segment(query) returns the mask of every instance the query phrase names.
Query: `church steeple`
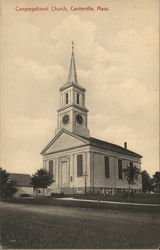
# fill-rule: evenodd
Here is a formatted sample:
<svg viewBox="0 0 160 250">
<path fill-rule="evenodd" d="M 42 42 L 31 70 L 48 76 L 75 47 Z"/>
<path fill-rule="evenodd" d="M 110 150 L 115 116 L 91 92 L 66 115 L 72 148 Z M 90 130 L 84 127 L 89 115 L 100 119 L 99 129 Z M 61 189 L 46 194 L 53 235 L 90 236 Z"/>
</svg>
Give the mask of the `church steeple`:
<svg viewBox="0 0 160 250">
<path fill-rule="evenodd" d="M 67 83 L 73 83 L 78 84 L 76 69 L 75 61 L 74 52 L 74 43 L 72 40 L 72 52 L 70 65 L 69 70 L 68 79 Z"/>
<path fill-rule="evenodd" d="M 75 134 L 80 135 L 84 137 L 89 137 L 89 132 L 87 119 L 88 117 L 87 115 L 88 111 L 86 107 L 85 106 L 85 92 L 86 90 L 78 83 L 76 70 L 74 54 L 74 44 L 72 40 L 72 52 L 70 65 L 69 70 L 68 80 L 67 83 L 60 88 L 60 107 L 57 111 L 58 115 L 56 134 L 62 129 L 65 129 Z"/>
</svg>

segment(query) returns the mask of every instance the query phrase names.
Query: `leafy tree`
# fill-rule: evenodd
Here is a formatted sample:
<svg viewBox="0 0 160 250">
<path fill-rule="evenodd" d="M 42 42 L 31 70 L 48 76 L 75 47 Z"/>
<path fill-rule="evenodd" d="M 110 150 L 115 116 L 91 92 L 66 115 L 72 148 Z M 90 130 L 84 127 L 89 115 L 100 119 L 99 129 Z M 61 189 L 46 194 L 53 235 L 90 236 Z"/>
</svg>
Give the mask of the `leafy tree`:
<svg viewBox="0 0 160 250">
<path fill-rule="evenodd" d="M 53 175 L 49 173 L 49 172 L 42 168 L 42 169 L 37 170 L 37 171 L 31 178 L 31 183 L 34 187 L 35 188 L 43 188 L 43 196 L 44 194 L 44 189 L 45 189 L 53 183 Z"/>
<path fill-rule="evenodd" d="M 0 167 L 0 197 L 3 197 L 4 195 L 4 187 L 7 182 L 9 178 L 9 175 L 6 170 L 5 170 Z"/>
<path fill-rule="evenodd" d="M 158 172 L 159 171 L 155 172 L 155 174 L 153 176 L 153 181 L 154 191 L 159 193 L 160 191 L 160 171 Z"/>
<path fill-rule="evenodd" d="M 16 186 L 16 183 L 15 182 L 10 180 L 9 177 L 9 173 L 6 173 L 8 172 L 0 167 L 0 197 L 12 197 L 13 195 L 17 190 L 15 186 Z"/>
<path fill-rule="evenodd" d="M 15 186 L 16 186 L 16 182 L 12 180 L 8 180 L 6 184 L 5 183 L 4 193 L 4 197 L 7 197 L 12 198 L 14 193 L 18 190 L 17 189 Z"/>
<path fill-rule="evenodd" d="M 126 166 L 128 167 L 123 170 L 124 171 L 124 175 L 125 179 L 126 180 L 128 184 L 129 190 L 131 189 L 131 185 L 135 185 L 136 184 L 138 180 L 140 175 L 141 175 L 140 169 L 135 166 Z"/>
<path fill-rule="evenodd" d="M 142 188 L 143 192 L 145 192 L 149 191 L 149 192 L 153 190 L 152 181 L 151 177 L 150 176 L 145 169 L 143 172 L 142 170 Z"/>
</svg>

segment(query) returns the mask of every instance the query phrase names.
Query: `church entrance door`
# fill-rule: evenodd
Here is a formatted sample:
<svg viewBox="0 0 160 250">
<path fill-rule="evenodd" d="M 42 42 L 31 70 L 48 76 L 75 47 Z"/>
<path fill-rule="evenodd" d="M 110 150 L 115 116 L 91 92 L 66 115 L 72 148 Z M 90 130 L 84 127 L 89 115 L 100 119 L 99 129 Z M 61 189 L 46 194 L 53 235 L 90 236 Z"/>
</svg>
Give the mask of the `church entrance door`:
<svg viewBox="0 0 160 250">
<path fill-rule="evenodd" d="M 63 161 L 62 163 L 61 161 L 61 186 L 64 187 L 69 187 L 69 166 L 67 161 Z"/>
</svg>

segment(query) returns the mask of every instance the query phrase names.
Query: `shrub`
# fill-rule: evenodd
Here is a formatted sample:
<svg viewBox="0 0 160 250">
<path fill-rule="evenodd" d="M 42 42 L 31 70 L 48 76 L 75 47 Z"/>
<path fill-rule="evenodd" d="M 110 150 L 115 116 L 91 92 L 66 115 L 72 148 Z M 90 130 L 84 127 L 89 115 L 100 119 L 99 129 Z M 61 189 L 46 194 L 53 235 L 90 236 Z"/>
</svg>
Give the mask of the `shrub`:
<svg viewBox="0 0 160 250">
<path fill-rule="evenodd" d="M 51 195 L 50 196 L 54 198 L 60 198 L 64 197 L 64 193 L 62 192 L 60 193 L 51 193 Z"/>
<path fill-rule="evenodd" d="M 22 197 L 30 197 L 32 195 L 25 193 L 23 193 L 19 196 Z"/>
</svg>

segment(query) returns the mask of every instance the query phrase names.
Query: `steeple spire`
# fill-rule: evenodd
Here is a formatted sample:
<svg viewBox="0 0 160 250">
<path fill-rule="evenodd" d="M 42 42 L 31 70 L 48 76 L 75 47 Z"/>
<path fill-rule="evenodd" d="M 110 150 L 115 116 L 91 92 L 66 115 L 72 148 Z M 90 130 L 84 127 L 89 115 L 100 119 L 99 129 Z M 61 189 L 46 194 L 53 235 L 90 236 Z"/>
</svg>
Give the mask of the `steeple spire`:
<svg viewBox="0 0 160 250">
<path fill-rule="evenodd" d="M 74 52 L 74 43 L 72 40 L 72 53 L 70 65 L 68 77 L 68 79 L 67 83 L 72 83 L 72 82 L 76 84 L 78 84 L 76 69 L 75 63 Z"/>
</svg>

